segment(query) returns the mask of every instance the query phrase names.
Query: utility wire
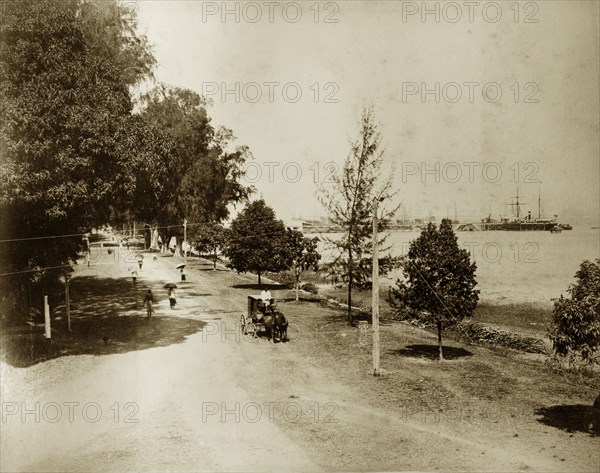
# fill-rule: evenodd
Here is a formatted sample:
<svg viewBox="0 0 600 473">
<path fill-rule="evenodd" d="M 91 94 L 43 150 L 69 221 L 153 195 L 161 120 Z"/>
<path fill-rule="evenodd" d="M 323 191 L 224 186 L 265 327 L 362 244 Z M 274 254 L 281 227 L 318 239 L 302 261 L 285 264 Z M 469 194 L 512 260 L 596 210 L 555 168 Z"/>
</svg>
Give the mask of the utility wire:
<svg viewBox="0 0 600 473">
<path fill-rule="evenodd" d="M 61 238 L 68 238 L 82 236 L 87 234 L 85 233 L 80 233 L 78 234 L 72 234 L 58 235 L 46 236 L 34 237 L 20 238 L 0 240 L 0 243 L 12 242 L 21 241 L 26 241 L 46 239 Z"/>
<path fill-rule="evenodd" d="M 13 272 L 5 273 L 0 274 L 0 276 L 4 276 L 11 275 L 27 273 L 46 270 L 49 269 L 57 269 L 61 268 L 72 267 L 69 265 L 59 265 L 61 266 L 57 266 L 38 268 L 34 269 L 17 271 Z"/>
<path fill-rule="evenodd" d="M 63 238 L 82 237 L 89 234 L 89 232 L 84 233 L 55 235 L 48 236 L 30 237 L 19 238 L 0 240 L 0 243 L 37 240 L 59 238 Z M 177 225 L 170 225 L 164 226 L 150 227 L 151 230 L 158 229 L 163 229 L 183 227 L 183 224 L 179 224 Z M 206 221 L 206 222 L 187 223 L 187 227 L 215 223 Z M 260 217 L 256 221 L 266 220 L 270 217 Z M 276 234 L 277 232 L 272 233 Z"/>
</svg>

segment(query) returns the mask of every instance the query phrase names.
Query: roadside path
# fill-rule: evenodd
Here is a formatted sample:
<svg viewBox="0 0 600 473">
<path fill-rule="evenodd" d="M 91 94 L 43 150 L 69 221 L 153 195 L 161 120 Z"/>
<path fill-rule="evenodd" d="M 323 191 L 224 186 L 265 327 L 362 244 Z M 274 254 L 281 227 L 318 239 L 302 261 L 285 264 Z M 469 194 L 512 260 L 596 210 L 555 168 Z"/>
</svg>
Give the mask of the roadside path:
<svg viewBox="0 0 600 473">
<path fill-rule="evenodd" d="M 19 412 L 6 418 L 1 427 L 2 471 L 278 471 L 293 469 L 299 471 L 319 471 L 317 467 L 280 430 L 265 414 L 251 424 L 241 417 L 241 412 L 256 417 L 251 408 L 252 396 L 237 384 L 230 367 L 245 362 L 231 344 L 221 342 L 220 338 L 197 333 L 181 344 L 114 355 L 65 357 L 38 364 L 25 370 L 2 366 L 2 401 L 18 405 Z M 179 280 L 179 271 L 171 266 L 173 258 L 160 258 L 156 269 L 147 254 L 143 270 L 138 272 L 138 296 L 148 286 L 160 298 L 156 306 L 156 317 L 193 317 L 211 319 L 211 307 L 223 311 L 221 303 L 207 303 L 208 297 L 193 296 L 195 283 L 178 283 L 179 310 L 170 311 L 163 287 L 165 282 Z M 126 262 L 114 262 L 104 255 L 99 263 L 83 269 L 78 275 L 88 275 L 100 272 L 124 279 L 128 292 L 132 287 Z M 28 408 L 31 413 L 23 416 L 20 407 Z M 135 316 L 132 309 L 126 316 Z"/>
</svg>

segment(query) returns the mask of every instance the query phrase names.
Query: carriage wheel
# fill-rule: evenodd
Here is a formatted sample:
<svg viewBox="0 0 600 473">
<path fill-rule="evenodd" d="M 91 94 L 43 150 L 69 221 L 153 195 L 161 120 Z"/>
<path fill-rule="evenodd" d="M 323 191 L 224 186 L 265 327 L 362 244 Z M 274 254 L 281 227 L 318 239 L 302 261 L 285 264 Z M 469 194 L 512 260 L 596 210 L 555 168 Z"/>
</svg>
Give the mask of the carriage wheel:
<svg viewBox="0 0 600 473">
<path fill-rule="evenodd" d="M 242 335 L 246 335 L 247 331 L 247 329 L 245 317 L 243 313 L 240 317 L 240 324 Z"/>
<path fill-rule="evenodd" d="M 252 338 L 257 338 L 257 328 L 256 324 L 252 321 L 250 321 L 249 324 L 249 326 L 251 330 L 252 334 Z"/>
</svg>

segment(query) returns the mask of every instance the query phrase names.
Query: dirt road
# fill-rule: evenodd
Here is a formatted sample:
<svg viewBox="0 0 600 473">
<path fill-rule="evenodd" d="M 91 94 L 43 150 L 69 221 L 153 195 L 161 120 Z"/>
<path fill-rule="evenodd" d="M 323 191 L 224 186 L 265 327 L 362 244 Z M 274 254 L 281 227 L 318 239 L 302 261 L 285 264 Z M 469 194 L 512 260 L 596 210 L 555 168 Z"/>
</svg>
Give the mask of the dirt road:
<svg viewBox="0 0 600 473">
<path fill-rule="evenodd" d="M 346 384 L 332 370 L 298 351 L 303 339 L 297 334 L 293 342 L 272 344 L 264 339 L 255 340 L 239 335 L 239 315 L 246 310 L 246 295 L 255 292 L 255 279 L 227 271 L 212 271 L 209 265 L 191 264 L 187 271 L 188 281 L 180 283 L 175 258 L 160 257 L 155 267 L 148 255 L 133 297 L 127 262 L 105 256 L 90 267 L 81 267 L 76 274 L 80 281 L 112 279 L 117 285 L 116 299 L 140 299 L 146 287 L 152 288 L 158 299 L 155 318 L 138 321 L 147 325 L 176 319 L 197 320 L 207 324 L 179 343 L 159 344 L 152 348 L 99 355 L 66 356 L 20 369 L 2 363 L 1 471 L 227 471 L 412 470 L 493 471 L 596 471 L 599 463 L 593 451 L 569 462 L 522 439 L 489 436 L 490 424 L 471 423 L 467 431 L 449 423 L 434 423 L 371 403 L 359 387 Z M 142 304 L 113 308 L 111 299 L 85 306 L 85 300 L 78 301 L 87 312 L 100 312 L 100 304 L 124 317 L 143 317 Z M 179 284 L 177 310 L 170 310 L 163 284 L 175 281 Z M 548 442 L 559 443 L 562 439 L 554 435 Z M 74 280 L 74 301 L 78 298 Z"/>
</svg>

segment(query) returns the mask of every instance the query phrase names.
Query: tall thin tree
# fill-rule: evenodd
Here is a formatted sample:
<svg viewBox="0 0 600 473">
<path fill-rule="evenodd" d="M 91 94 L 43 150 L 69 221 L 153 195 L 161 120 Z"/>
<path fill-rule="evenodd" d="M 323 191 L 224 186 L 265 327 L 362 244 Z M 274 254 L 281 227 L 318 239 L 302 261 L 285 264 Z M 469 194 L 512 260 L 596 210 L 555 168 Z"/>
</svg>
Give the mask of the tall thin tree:
<svg viewBox="0 0 600 473">
<path fill-rule="evenodd" d="M 341 175 L 333 176 L 333 185 L 329 188 L 322 186 L 319 192 L 319 199 L 329 213 L 330 221 L 344 229 L 344 236 L 337 240 L 328 240 L 339 249 L 339 256 L 336 262 L 341 263 L 348 286 L 348 322 L 352 325 L 352 289 L 357 279 L 362 283 L 369 279 L 370 267 L 365 258 L 371 251 L 372 210 L 373 200 L 376 198 L 382 202 L 389 201 L 394 195 L 392 188 L 393 173 L 389 173 L 385 179 L 381 179 L 381 166 L 383 162 L 384 150 L 381 145 L 381 138 L 372 108 L 364 108 L 360 120 L 358 138 L 352 142 L 350 152 L 345 161 Z M 399 207 L 386 210 L 383 204 L 380 220 L 380 230 L 384 229 L 386 224 Z M 389 264 L 385 264 L 381 267 L 391 269 Z"/>
</svg>

